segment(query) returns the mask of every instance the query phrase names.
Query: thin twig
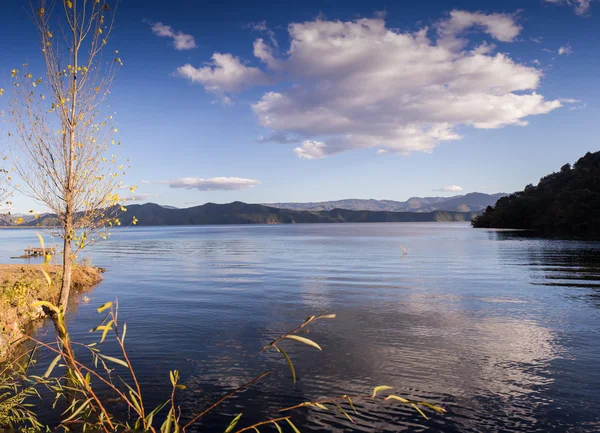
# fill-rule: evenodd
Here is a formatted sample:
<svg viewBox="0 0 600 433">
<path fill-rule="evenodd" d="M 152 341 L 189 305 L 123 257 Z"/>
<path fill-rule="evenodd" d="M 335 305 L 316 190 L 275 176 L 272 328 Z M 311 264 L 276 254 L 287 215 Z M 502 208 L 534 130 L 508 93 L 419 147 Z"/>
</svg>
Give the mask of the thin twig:
<svg viewBox="0 0 600 433">
<path fill-rule="evenodd" d="M 219 400 L 205 410 L 195 417 L 185 425 L 183 426 L 182 430 L 184 431 L 195 422 L 204 415 L 212 410 L 218 406 L 223 402 L 235 394 L 253 384 L 261 380 L 272 372 L 267 371 L 243 385 L 239 387 L 227 394 Z"/>
<path fill-rule="evenodd" d="M 283 421 L 292 418 L 289 416 L 284 416 L 286 417 L 281 417 L 273 419 L 263 421 L 241 429 L 236 431 L 235 433 L 242 433 L 242 432 L 250 430 L 262 425 L 271 424 L 275 423 L 279 421 Z"/>
</svg>

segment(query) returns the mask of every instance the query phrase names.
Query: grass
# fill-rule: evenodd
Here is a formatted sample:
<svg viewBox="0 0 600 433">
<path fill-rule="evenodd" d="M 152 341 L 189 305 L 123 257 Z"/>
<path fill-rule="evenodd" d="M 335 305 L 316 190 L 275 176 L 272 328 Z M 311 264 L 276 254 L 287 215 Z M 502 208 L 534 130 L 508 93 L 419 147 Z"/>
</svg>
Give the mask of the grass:
<svg viewBox="0 0 600 433">
<path fill-rule="evenodd" d="M 9 352 L 12 344 L 24 336 L 28 325 L 35 321 L 45 317 L 41 307 L 35 307 L 31 304 L 39 300 L 51 302 L 58 297 L 58 289 L 54 289 L 57 293 L 52 292 L 41 270 L 41 265 L 30 265 L 0 265 L 0 360 L 4 359 Z M 100 269 L 88 266 L 77 266 L 73 268 L 72 285 L 72 292 L 75 293 L 87 290 L 99 283 L 102 279 Z M 50 265 L 49 274 L 54 281 L 52 287 L 60 288 L 61 268 L 57 265 Z"/>
</svg>

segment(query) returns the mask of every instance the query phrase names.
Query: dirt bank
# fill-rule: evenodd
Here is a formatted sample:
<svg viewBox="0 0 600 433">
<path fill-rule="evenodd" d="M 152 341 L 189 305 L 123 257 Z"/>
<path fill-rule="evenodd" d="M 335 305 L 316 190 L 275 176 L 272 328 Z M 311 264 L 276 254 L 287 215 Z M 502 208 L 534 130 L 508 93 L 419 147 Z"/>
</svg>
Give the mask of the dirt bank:
<svg viewBox="0 0 600 433">
<path fill-rule="evenodd" d="M 40 307 L 32 307 L 33 303 L 38 300 L 51 301 L 58 298 L 61 274 L 60 266 L 49 266 L 49 273 L 53 281 L 52 290 L 49 286 L 42 272 L 42 265 L 26 265 L 18 264 L 4 265 L 0 264 L 0 361 L 7 354 L 11 343 L 23 337 L 27 326 L 33 322 L 42 319 L 44 315 Z M 102 280 L 102 270 L 94 267 L 77 266 L 73 269 L 72 284 L 72 294 L 91 289 Z"/>
</svg>

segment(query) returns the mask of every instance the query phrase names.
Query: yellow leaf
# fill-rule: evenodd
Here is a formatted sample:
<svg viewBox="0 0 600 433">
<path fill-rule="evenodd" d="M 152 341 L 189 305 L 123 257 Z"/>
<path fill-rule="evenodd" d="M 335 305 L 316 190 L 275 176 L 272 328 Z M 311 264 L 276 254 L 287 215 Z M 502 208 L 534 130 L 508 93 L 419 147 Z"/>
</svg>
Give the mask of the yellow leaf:
<svg viewBox="0 0 600 433">
<path fill-rule="evenodd" d="M 372 397 L 375 397 L 378 392 L 381 391 L 391 389 L 393 388 L 389 386 L 377 386 L 376 388 L 375 386 Z"/>
<path fill-rule="evenodd" d="M 306 338 L 294 335 L 287 335 L 286 338 L 295 340 L 311 346 L 317 348 L 318 350 L 322 350 L 320 346 L 318 344 L 311 340 Z"/>
<path fill-rule="evenodd" d="M 97 309 L 98 313 L 100 313 L 109 308 L 112 307 L 113 303 L 112 301 L 104 304 L 100 307 Z"/>
<path fill-rule="evenodd" d="M 394 395 L 390 395 L 384 400 L 389 400 L 391 399 L 399 401 L 403 403 L 409 403 L 409 400 L 402 397 L 401 397 Z"/>
<path fill-rule="evenodd" d="M 411 404 L 411 406 L 413 406 L 426 420 L 430 420 L 429 419 L 425 414 L 419 407 L 414 404 Z"/>
</svg>

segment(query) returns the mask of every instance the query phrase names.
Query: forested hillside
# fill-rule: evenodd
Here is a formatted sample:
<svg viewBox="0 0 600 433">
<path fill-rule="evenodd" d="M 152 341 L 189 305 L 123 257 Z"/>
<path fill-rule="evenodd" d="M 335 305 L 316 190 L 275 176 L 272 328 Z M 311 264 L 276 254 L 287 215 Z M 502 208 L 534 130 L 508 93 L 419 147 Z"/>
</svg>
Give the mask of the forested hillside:
<svg viewBox="0 0 600 433">
<path fill-rule="evenodd" d="M 543 177 L 537 186 L 527 185 L 524 190 L 499 199 L 494 207 L 488 207 L 484 213 L 473 220 L 473 227 L 526 229 L 533 230 L 545 235 L 570 236 L 599 239 L 600 235 L 600 152 L 588 153 L 573 165 L 565 164 L 559 171 Z"/>
</svg>

